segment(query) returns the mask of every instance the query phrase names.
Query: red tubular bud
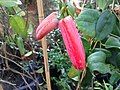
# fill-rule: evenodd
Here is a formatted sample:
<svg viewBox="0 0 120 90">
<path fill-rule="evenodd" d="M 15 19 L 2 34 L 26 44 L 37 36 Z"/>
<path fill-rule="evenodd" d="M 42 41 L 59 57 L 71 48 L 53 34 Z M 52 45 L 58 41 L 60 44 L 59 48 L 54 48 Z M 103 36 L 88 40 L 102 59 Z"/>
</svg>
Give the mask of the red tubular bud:
<svg viewBox="0 0 120 90">
<path fill-rule="evenodd" d="M 57 12 L 54 12 L 52 13 L 43 20 L 39 25 L 36 30 L 36 38 L 37 40 L 41 39 L 51 31 L 56 28 L 57 28 L 58 24 L 59 19 L 58 21 L 57 16 Z"/>
<path fill-rule="evenodd" d="M 77 29 L 74 21 L 72 18 L 73 17 L 68 16 L 65 18 L 60 20 L 59 23 L 59 27 L 61 31 L 62 35 L 66 48 L 68 54 L 71 61 L 73 65 L 76 69 L 81 70 L 85 69 L 86 65 L 85 58 L 85 53 L 83 45 Z"/>
</svg>

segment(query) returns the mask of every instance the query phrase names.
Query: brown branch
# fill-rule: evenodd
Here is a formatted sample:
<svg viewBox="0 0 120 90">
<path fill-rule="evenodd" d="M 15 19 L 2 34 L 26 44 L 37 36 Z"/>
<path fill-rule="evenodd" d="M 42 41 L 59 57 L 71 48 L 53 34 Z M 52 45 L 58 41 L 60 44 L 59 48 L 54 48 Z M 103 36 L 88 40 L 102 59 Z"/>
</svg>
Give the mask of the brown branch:
<svg viewBox="0 0 120 90">
<path fill-rule="evenodd" d="M 31 88 L 24 77 L 23 76 L 22 74 L 21 76 L 22 78 L 30 90 L 33 90 Z"/>
<path fill-rule="evenodd" d="M 14 61 L 8 58 L 3 56 L 3 55 L 0 54 L 0 58 L 1 57 L 8 60 L 8 61 L 12 62 L 25 71 L 31 78 L 31 79 L 35 80 L 34 79 L 31 74 L 27 71 L 20 65 Z M 14 71 L 17 73 L 19 72 L 14 70 L 10 68 L 9 69 L 9 70 Z M 21 73 L 19 73 L 19 74 L 20 74 Z"/>
<path fill-rule="evenodd" d="M 0 82 L 3 83 L 5 83 L 11 85 L 15 88 L 18 88 L 15 86 L 17 85 L 10 82 L 3 80 L 0 78 Z"/>
</svg>

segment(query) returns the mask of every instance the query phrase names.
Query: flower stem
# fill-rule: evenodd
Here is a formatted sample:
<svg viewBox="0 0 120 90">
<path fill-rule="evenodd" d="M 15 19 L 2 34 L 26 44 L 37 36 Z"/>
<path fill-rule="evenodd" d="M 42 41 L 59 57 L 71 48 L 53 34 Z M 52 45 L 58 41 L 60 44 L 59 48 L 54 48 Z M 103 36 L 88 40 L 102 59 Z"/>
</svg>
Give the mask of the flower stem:
<svg viewBox="0 0 120 90">
<path fill-rule="evenodd" d="M 80 90 L 80 87 L 84 77 L 85 77 L 86 73 L 86 69 L 84 69 L 82 73 L 82 76 L 80 73 L 81 77 L 81 79 L 79 75 L 79 79 L 80 79 L 78 82 L 76 90 Z"/>
</svg>

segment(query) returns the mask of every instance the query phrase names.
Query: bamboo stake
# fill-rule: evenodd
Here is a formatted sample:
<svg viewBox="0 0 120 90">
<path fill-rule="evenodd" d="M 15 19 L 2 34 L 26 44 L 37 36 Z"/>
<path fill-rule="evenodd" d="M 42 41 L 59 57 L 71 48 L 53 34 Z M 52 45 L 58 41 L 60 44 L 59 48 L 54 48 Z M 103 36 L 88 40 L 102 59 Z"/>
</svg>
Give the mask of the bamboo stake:
<svg viewBox="0 0 120 90">
<path fill-rule="evenodd" d="M 42 44 L 43 52 L 44 59 L 45 71 L 46 77 L 47 89 L 50 90 L 51 90 L 50 76 L 49 66 L 48 61 L 47 47 L 47 43 L 46 38 L 45 36 L 42 40 Z M 39 18 L 39 23 L 43 20 L 44 16 L 43 5 L 43 1 L 41 0 L 37 0 L 37 5 Z"/>
</svg>

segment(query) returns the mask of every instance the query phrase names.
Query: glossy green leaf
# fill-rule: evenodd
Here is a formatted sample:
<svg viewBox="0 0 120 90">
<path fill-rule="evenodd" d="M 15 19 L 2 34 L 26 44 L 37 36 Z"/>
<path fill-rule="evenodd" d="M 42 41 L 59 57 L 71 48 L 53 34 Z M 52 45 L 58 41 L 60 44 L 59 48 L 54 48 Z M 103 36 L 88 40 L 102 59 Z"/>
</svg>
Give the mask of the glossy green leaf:
<svg viewBox="0 0 120 90">
<path fill-rule="evenodd" d="M 103 12 L 99 18 L 97 22 L 96 29 L 96 39 L 98 40 L 102 40 L 110 34 L 113 30 L 116 24 L 116 17 L 115 16 L 111 11 L 107 10 Z"/>
<path fill-rule="evenodd" d="M 101 51 L 98 51 L 93 53 L 88 57 L 87 62 L 88 60 L 88 67 L 93 73 L 93 71 L 97 71 L 104 74 L 105 73 L 110 72 L 110 70 L 109 66 L 105 64 L 106 56 L 106 54 L 105 53 Z"/>
<path fill-rule="evenodd" d="M 103 51 L 106 55 L 106 57 L 110 57 L 112 55 L 110 51 L 107 50 L 102 48 L 95 48 L 95 51 Z"/>
<path fill-rule="evenodd" d="M 110 70 L 109 66 L 105 64 L 100 62 L 98 62 L 94 63 L 88 64 L 89 69 L 93 72 L 93 71 L 97 71 L 103 74 L 110 72 Z"/>
<path fill-rule="evenodd" d="M 24 19 L 22 17 L 15 15 L 16 16 L 11 16 L 9 21 L 13 31 L 15 31 L 13 32 L 19 35 L 24 38 L 28 37 L 27 36 L 26 23 Z"/>
<path fill-rule="evenodd" d="M 88 64 L 99 63 L 99 62 L 104 63 L 105 63 L 106 58 L 106 54 L 104 52 L 100 51 L 96 52 L 95 52 L 90 55 L 87 60 L 88 62 Z"/>
<path fill-rule="evenodd" d="M 0 0 L 0 5 L 7 7 L 12 7 L 18 5 L 23 3 L 19 0 Z"/>
<path fill-rule="evenodd" d="M 109 37 L 107 41 L 105 43 L 106 46 L 104 47 L 109 48 L 119 48 L 120 50 L 120 40 L 116 38 L 111 36 L 112 37 Z"/>
<path fill-rule="evenodd" d="M 95 28 L 97 21 L 99 17 L 99 11 L 92 9 L 87 9 L 85 10 L 79 14 L 77 18 L 76 17 L 76 22 L 79 30 L 82 31 L 85 36 L 87 36 L 94 37 L 95 35 Z"/>
<path fill-rule="evenodd" d="M 21 55 L 24 55 L 25 53 L 24 43 L 22 38 L 21 37 L 17 37 L 17 45 L 19 49 Z"/>
</svg>

